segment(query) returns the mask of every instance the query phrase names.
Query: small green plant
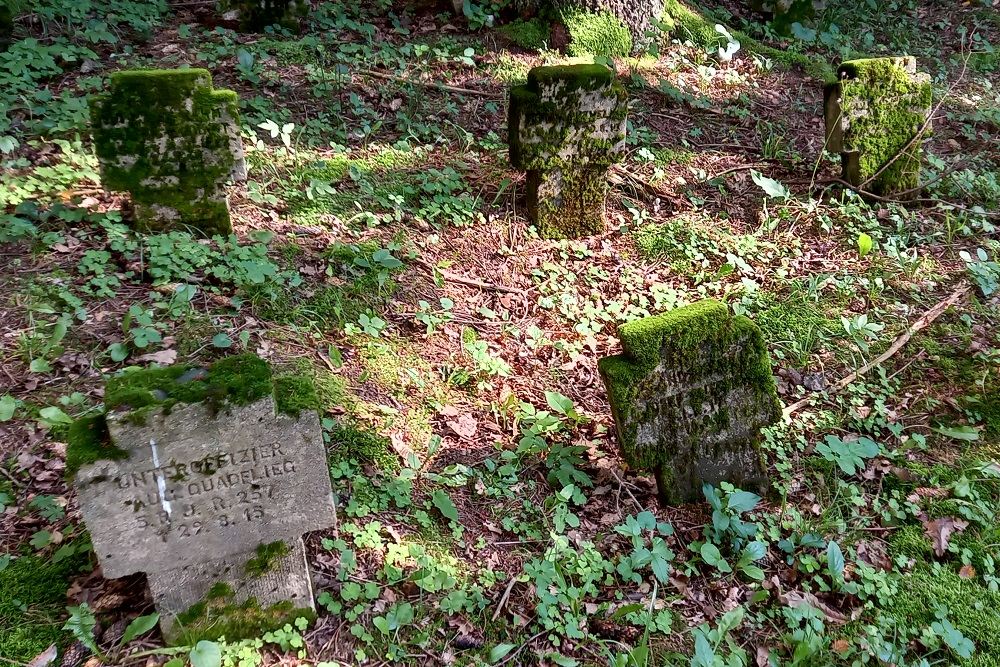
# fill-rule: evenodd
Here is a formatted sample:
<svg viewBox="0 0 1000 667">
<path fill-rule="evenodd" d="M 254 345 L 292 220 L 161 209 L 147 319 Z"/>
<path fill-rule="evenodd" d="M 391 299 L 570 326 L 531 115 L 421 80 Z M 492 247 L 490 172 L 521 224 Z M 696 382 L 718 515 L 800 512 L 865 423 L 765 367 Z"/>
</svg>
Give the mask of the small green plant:
<svg viewBox="0 0 1000 667">
<path fill-rule="evenodd" d="M 846 475 L 853 476 L 865 468 L 865 461 L 879 455 L 879 445 L 868 437 L 860 437 L 854 440 L 846 440 L 834 435 L 827 435 L 822 443 L 816 445 L 816 451 L 824 458 L 837 464 Z"/>
</svg>

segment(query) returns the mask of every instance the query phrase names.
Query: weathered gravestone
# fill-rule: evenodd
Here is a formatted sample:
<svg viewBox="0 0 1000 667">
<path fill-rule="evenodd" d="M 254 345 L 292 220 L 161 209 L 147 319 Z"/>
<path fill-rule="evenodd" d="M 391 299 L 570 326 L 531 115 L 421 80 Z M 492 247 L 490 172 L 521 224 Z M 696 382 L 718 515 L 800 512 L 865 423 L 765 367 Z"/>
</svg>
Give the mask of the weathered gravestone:
<svg viewBox="0 0 1000 667">
<path fill-rule="evenodd" d="M 625 145 L 627 108 L 627 93 L 617 80 L 614 72 L 603 65 L 570 65 L 534 68 L 529 72 L 527 84 L 511 89 L 509 112 L 509 145 L 511 162 L 515 168 L 527 171 L 527 194 L 528 212 L 543 237 L 550 238 L 578 237 L 603 232 L 605 201 L 608 188 L 606 175 L 610 166 L 622 156 Z"/>
<path fill-rule="evenodd" d="M 916 60 L 911 56 L 848 61 L 838 68 L 838 81 L 827 85 L 825 92 L 825 115 L 828 148 L 842 155 L 843 179 L 856 187 L 880 196 L 916 196 L 918 192 L 923 140 L 929 133 L 929 120 L 932 104 L 932 88 L 929 76 L 916 71 Z"/>
<path fill-rule="evenodd" d="M 781 33 L 791 34 L 793 23 L 806 23 L 825 7 L 827 0 L 751 0 L 751 6 L 755 11 L 765 14 L 770 20 L 771 26 Z"/>
<path fill-rule="evenodd" d="M 234 355 L 206 369 L 178 366 L 142 371 L 109 380 L 105 397 L 106 414 L 77 421 L 70 429 L 66 468 L 73 474 L 83 516 L 105 576 L 111 579 L 145 571 L 165 637 L 182 641 L 224 635 L 231 639 L 279 626 L 292 617 L 312 614 L 315 605 L 301 535 L 334 524 L 334 507 L 321 430 L 311 383 L 302 377 L 273 378 L 267 363 L 252 355 Z"/>
<path fill-rule="evenodd" d="M 277 25 L 293 31 L 298 31 L 299 19 L 307 15 L 309 10 L 309 2 L 305 0 L 222 0 L 220 6 L 224 13 L 224 17 L 238 19 L 241 30 L 251 32 L 261 32 L 269 26 Z"/>
<path fill-rule="evenodd" d="M 112 74 L 109 91 L 90 99 L 90 111 L 93 136 L 104 185 L 111 189 L 131 192 L 138 229 L 145 231 L 173 228 L 190 228 L 207 236 L 230 233 L 231 225 L 224 186 L 228 180 L 245 180 L 246 170 L 238 123 L 237 95 L 231 91 L 213 89 L 210 72 L 201 69 L 123 71 Z"/>
<path fill-rule="evenodd" d="M 727 481 L 744 488 L 766 489 L 766 477 L 758 447 L 761 428 L 776 421 L 781 413 L 766 349 L 758 328 L 746 317 L 732 316 L 725 305 L 714 301 L 704 301 L 657 316 L 627 323 L 618 329 L 624 354 L 600 359 L 599 369 L 606 386 L 624 459 L 633 468 L 655 470 L 661 504 L 698 501 L 703 484 Z"/>
</svg>

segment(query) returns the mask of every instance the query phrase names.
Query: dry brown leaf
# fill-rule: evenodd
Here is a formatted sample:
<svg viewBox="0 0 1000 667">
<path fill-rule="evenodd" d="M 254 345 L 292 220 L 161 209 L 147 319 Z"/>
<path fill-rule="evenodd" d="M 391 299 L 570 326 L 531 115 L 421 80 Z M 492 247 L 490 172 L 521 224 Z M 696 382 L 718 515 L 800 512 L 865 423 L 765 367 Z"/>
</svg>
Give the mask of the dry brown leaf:
<svg viewBox="0 0 1000 667">
<path fill-rule="evenodd" d="M 459 416 L 456 420 L 447 422 L 447 425 L 458 435 L 464 439 L 471 439 L 475 436 L 478 429 L 478 423 L 473 416 L 467 413 Z"/>
<path fill-rule="evenodd" d="M 958 574 L 963 579 L 971 579 L 975 578 L 977 573 L 975 569 L 972 565 L 966 564 L 961 567 Z"/>
<path fill-rule="evenodd" d="M 931 539 L 934 551 L 937 556 L 943 556 L 947 550 L 949 541 L 951 535 L 957 532 L 961 532 L 968 527 L 968 522 L 964 520 L 951 517 L 943 517 L 933 520 L 924 522 L 924 526 L 925 534 Z"/>
<path fill-rule="evenodd" d="M 172 349 L 167 349 L 151 353 L 148 353 L 138 357 L 138 361 L 142 361 L 151 362 L 166 366 L 175 363 L 177 356 L 177 351 Z"/>
<path fill-rule="evenodd" d="M 832 650 L 837 653 L 842 654 L 847 653 L 850 649 L 850 643 L 845 639 L 841 638 L 834 641 L 831 646 Z"/>
<path fill-rule="evenodd" d="M 841 624 L 849 621 L 848 617 L 833 609 L 821 601 L 813 593 L 798 591 L 790 591 L 787 593 L 779 593 L 779 601 L 794 609 L 804 605 L 808 605 L 822 612 L 829 622 Z"/>
</svg>

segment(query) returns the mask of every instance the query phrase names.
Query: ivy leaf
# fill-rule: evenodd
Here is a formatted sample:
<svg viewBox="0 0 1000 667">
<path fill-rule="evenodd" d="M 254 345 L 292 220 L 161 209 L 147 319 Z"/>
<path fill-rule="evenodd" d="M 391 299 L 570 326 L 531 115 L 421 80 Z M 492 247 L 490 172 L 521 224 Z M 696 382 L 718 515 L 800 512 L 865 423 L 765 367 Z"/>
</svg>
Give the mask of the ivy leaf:
<svg viewBox="0 0 1000 667">
<path fill-rule="evenodd" d="M 35 549 L 42 549 L 48 546 L 52 541 L 52 533 L 46 530 L 42 530 L 34 533 L 29 542 Z"/>
<path fill-rule="evenodd" d="M 123 635 L 120 643 L 123 645 L 128 643 L 149 631 L 157 624 L 159 617 L 158 612 L 153 614 L 137 617 L 128 625 Z"/>
<path fill-rule="evenodd" d="M 48 361 L 42 358 L 38 358 L 31 361 L 29 365 L 29 370 L 34 373 L 43 373 L 52 371 L 51 365 Z"/>
<path fill-rule="evenodd" d="M 120 342 L 114 343 L 109 346 L 108 351 L 112 360 L 116 362 L 124 361 L 128 356 L 128 350 L 127 346 Z"/>
<path fill-rule="evenodd" d="M 213 346 L 219 348 L 228 348 L 232 346 L 233 342 L 230 336 L 224 332 L 220 332 L 213 337 L 212 342 Z"/>
<path fill-rule="evenodd" d="M 448 519 L 457 523 L 459 521 L 459 517 L 457 509 L 447 492 L 439 489 L 433 492 L 431 498 L 434 505 L 443 516 Z"/>
<path fill-rule="evenodd" d="M 814 42 L 817 36 L 817 30 L 806 27 L 798 22 L 793 22 L 790 27 L 791 34 L 795 37 L 805 42 Z"/>
<path fill-rule="evenodd" d="M 222 659 L 221 650 L 218 644 L 214 642 L 201 639 L 190 653 L 189 657 L 192 667 L 221 667 Z"/>
</svg>

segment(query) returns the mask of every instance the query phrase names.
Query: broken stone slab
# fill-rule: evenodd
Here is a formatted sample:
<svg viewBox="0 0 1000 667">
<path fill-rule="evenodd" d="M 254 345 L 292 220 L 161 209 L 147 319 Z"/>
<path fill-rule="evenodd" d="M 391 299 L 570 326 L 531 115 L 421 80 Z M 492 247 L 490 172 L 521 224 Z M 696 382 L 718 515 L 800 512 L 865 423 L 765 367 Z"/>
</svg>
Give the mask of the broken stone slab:
<svg viewBox="0 0 1000 667">
<path fill-rule="evenodd" d="M 923 140 L 930 134 L 929 118 L 932 112 L 933 93 L 929 75 L 917 72 L 916 58 L 908 56 L 847 61 L 838 68 L 838 82 L 826 85 L 824 111 L 826 127 L 827 148 L 842 157 L 842 178 L 857 188 L 879 196 L 913 198 L 919 195 Z"/>
<path fill-rule="evenodd" d="M 288 614 L 311 613 L 314 609 L 309 573 L 301 547 L 301 535 L 335 524 L 334 507 L 323 438 L 310 381 L 296 377 L 272 378 L 268 364 L 253 355 L 236 355 L 205 368 L 178 366 L 141 371 L 110 379 L 105 392 L 106 414 L 75 422 L 70 431 L 66 462 L 80 501 L 81 512 L 105 576 L 115 578 L 145 571 L 166 637 L 175 637 L 175 621 L 184 632 L 193 627 L 205 632 L 226 627 L 229 639 L 237 632 L 253 633 L 256 622 L 277 622 Z M 211 623 L 205 623 L 205 608 L 212 609 Z M 203 598 L 214 589 L 211 601 Z"/>
<path fill-rule="evenodd" d="M 568 65 L 534 68 L 528 73 L 528 84 L 511 89 L 509 111 L 509 147 L 512 166 L 527 172 L 527 212 L 544 238 L 571 238 L 601 233 L 604 228 L 605 199 L 608 191 L 607 170 L 624 154 L 627 116 L 627 94 L 612 70 L 602 65 Z"/>
<path fill-rule="evenodd" d="M 206 236 L 231 233 L 231 225 L 225 189 L 227 181 L 246 180 L 246 168 L 238 121 L 238 108 L 236 92 L 213 89 L 211 74 L 205 69 L 180 69 L 176 70 L 137 70 L 117 72 L 111 75 L 108 92 L 92 97 L 89 102 L 93 138 L 104 187 L 131 193 L 137 228 L 143 231 L 158 231 L 174 228 L 191 229 Z"/>
<path fill-rule="evenodd" d="M 727 481 L 739 487 L 764 493 L 768 482 L 759 450 L 760 429 L 777 421 L 781 413 L 766 347 L 758 329 L 748 318 L 732 315 L 723 303 L 707 300 L 660 315 L 627 323 L 618 330 L 624 353 L 599 360 L 599 370 L 607 389 L 622 455 L 630 467 L 655 471 L 660 501 L 664 505 L 696 501 L 702 498 L 702 485 Z"/>
</svg>

